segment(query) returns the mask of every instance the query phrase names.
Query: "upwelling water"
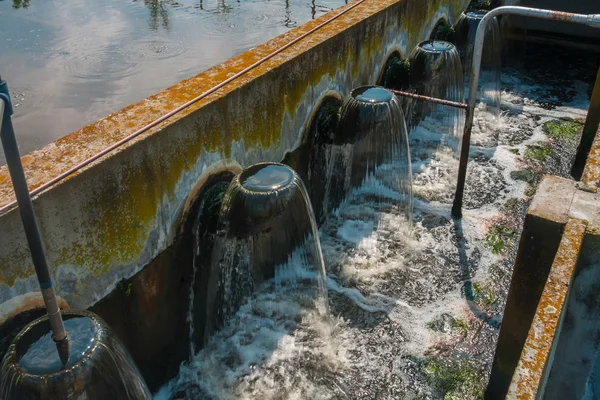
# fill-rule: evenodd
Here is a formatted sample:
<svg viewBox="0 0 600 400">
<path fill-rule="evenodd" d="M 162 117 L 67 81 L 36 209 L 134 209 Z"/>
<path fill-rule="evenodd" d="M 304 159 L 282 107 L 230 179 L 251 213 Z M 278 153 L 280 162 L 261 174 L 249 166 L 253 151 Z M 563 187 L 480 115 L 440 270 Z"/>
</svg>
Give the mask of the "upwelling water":
<svg viewBox="0 0 600 400">
<path fill-rule="evenodd" d="M 477 124 L 474 129 L 471 160 L 468 172 L 464 215 L 461 221 L 451 219 L 450 211 L 454 182 L 446 177 L 452 173 L 441 159 L 428 159 L 428 139 L 439 140 L 439 130 L 444 128 L 427 118 L 410 134 L 415 196 L 414 224 L 411 234 L 400 228 L 389 233 L 389 240 L 373 242 L 368 236 L 371 231 L 348 221 L 342 209 L 320 228 L 321 243 L 328 274 L 329 301 L 333 320 L 332 334 L 328 334 L 321 321 L 292 299 L 277 295 L 272 281 L 266 281 L 193 359 L 182 365 L 180 375 L 160 390 L 156 399 L 443 399 L 480 398 L 486 383 L 510 277 L 516 242 L 532 186 L 543 171 L 561 174 L 577 142 L 557 141 L 545 135 L 542 128 L 545 122 L 564 117 L 583 118 L 587 105 L 586 92 L 595 67 L 584 58 L 536 49 L 531 51 L 527 74 L 513 70 L 505 71 L 500 136 Z M 566 67 L 557 67 L 543 77 L 533 74 L 541 61 L 566 63 L 573 74 L 567 77 L 561 75 Z M 543 160 L 532 157 L 531 149 L 544 143 L 557 151 Z M 515 173 L 530 170 L 534 177 L 531 184 Z M 365 216 L 374 205 L 365 203 Z M 386 218 L 395 219 L 398 215 L 388 214 Z"/>
<path fill-rule="evenodd" d="M 9 82 L 14 106 L 14 123 L 23 155 L 106 115 L 228 59 L 344 4 L 347 0 L 294 1 L 286 0 L 154 0 L 108 1 L 74 0 L 67 3 L 56 0 L 0 0 L 0 75 Z M 6 162 L 0 151 L 0 166 Z"/>
</svg>

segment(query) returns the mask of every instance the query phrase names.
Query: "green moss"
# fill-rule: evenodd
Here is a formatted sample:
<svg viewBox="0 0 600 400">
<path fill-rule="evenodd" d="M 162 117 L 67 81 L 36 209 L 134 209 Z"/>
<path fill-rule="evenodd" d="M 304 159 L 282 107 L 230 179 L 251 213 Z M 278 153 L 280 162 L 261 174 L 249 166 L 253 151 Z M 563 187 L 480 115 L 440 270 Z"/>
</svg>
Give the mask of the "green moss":
<svg viewBox="0 0 600 400">
<path fill-rule="evenodd" d="M 440 397 L 445 400 L 464 399 L 483 399 L 483 394 L 486 382 L 484 369 L 475 363 L 467 360 L 432 359 L 426 362 L 425 370 Z"/>
<path fill-rule="evenodd" d="M 472 0 L 467 9 L 467 11 L 490 10 L 493 8 L 492 3 L 490 0 Z"/>
<path fill-rule="evenodd" d="M 446 41 L 454 43 L 455 41 L 455 31 L 453 27 L 444 24 L 440 24 L 437 28 L 435 34 L 433 35 L 433 39 Z"/>
<path fill-rule="evenodd" d="M 511 148 L 509 149 L 508 150 L 508 151 L 516 155 L 520 155 L 520 150 L 517 148 Z"/>
<path fill-rule="evenodd" d="M 454 330 L 458 332 L 463 336 L 467 334 L 469 328 L 469 324 L 464 320 L 460 318 L 454 318 L 452 325 L 453 330 Z"/>
<path fill-rule="evenodd" d="M 503 252 L 508 245 L 512 244 L 515 240 L 517 236 L 517 232 L 513 229 L 508 227 L 499 225 L 495 225 L 489 230 L 487 235 L 485 239 L 485 243 L 491 250 L 493 254 L 499 254 Z"/>
<path fill-rule="evenodd" d="M 489 307 L 495 304 L 498 300 L 498 299 L 493 289 L 489 284 L 481 282 L 473 282 L 472 284 L 474 299 L 475 301 L 483 304 Z"/>
<path fill-rule="evenodd" d="M 535 195 L 537 188 L 537 186 L 533 186 L 533 185 L 527 188 L 525 192 L 525 195 L 531 197 Z"/>
<path fill-rule="evenodd" d="M 500 209 L 503 213 L 511 215 L 517 214 L 524 206 L 525 201 L 521 199 L 515 198 L 510 198 L 502 205 Z"/>
<path fill-rule="evenodd" d="M 562 120 L 554 120 L 544 123 L 543 128 L 545 134 L 549 137 L 553 139 L 560 140 L 575 141 L 581 133 L 582 129 L 582 124 L 578 121 L 573 120 L 569 119 L 564 119 Z"/>
<path fill-rule="evenodd" d="M 511 171 L 510 176 L 513 179 L 519 181 L 523 181 L 528 183 L 533 184 L 539 181 L 540 176 L 533 171 L 532 169 L 528 168 L 524 169 L 515 171 Z"/>
<path fill-rule="evenodd" d="M 549 143 L 542 143 L 538 145 L 527 145 L 527 148 L 525 152 L 525 157 L 529 159 L 534 160 L 540 163 L 545 162 L 547 158 L 551 155 L 552 149 Z"/>
</svg>

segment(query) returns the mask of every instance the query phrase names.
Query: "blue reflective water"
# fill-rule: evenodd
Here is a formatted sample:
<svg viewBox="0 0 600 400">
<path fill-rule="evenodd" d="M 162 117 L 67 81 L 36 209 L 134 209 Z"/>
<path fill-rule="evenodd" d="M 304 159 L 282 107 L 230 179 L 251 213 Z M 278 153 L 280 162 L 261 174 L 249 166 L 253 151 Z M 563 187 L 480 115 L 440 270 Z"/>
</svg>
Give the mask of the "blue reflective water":
<svg viewBox="0 0 600 400">
<path fill-rule="evenodd" d="M 294 177 L 292 172 L 288 167 L 277 165 L 260 165 L 258 166 L 249 168 L 241 179 L 242 186 L 248 190 L 259 192 L 266 192 L 279 189 L 292 183 Z"/>
<path fill-rule="evenodd" d="M 58 356 L 56 345 L 52 338 L 52 333 L 49 331 L 38 340 L 31 345 L 27 351 L 19 361 L 20 367 L 25 371 L 32 374 L 48 374 L 57 372 L 62 369 L 62 364 Z M 79 318 L 72 318 L 64 321 L 65 328 L 69 335 L 70 351 L 70 358 L 65 367 L 69 367 L 81 360 L 86 353 L 95 343 L 97 336 L 97 331 L 95 326 L 91 319 L 87 317 L 81 317 Z"/>
<path fill-rule="evenodd" d="M 0 75 L 9 82 L 15 107 L 14 123 L 22 153 L 31 151 L 125 106 L 217 64 L 344 4 L 347 0 L 134 0 L 68 0 L 0 0 Z M 0 164 L 4 164 L 4 156 L 0 150 Z"/>
<path fill-rule="evenodd" d="M 379 103 L 388 102 L 392 100 L 393 96 L 392 92 L 384 88 L 378 87 L 371 87 L 361 93 L 356 95 L 355 99 L 362 102 L 375 103 Z"/>
</svg>

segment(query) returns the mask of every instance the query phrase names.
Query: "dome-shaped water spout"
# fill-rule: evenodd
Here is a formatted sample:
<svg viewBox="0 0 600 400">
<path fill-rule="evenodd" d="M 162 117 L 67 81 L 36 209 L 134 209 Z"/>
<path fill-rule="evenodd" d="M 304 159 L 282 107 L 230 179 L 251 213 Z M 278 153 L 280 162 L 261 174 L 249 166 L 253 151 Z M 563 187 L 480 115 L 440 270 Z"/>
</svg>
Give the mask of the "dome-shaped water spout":
<svg viewBox="0 0 600 400">
<path fill-rule="evenodd" d="M 464 99 L 464 88 L 462 67 L 459 55 L 455 46 L 449 42 L 433 40 L 429 40 L 420 43 L 412 53 L 410 58 L 411 70 L 411 88 L 418 94 L 463 103 Z M 460 148 L 460 139 L 462 135 L 464 120 L 464 110 L 439 104 L 421 101 L 415 101 L 412 108 L 411 123 L 413 127 L 426 119 L 430 119 L 429 124 L 433 124 L 441 135 L 441 142 L 456 151 Z"/>
<path fill-rule="evenodd" d="M 303 298 L 302 303 L 311 304 L 327 313 L 327 293 L 324 262 L 322 257 L 316 224 L 308 195 L 302 181 L 292 169 L 282 164 L 272 163 L 262 163 L 248 167 L 232 180 L 222 204 L 212 260 L 207 310 L 207 337 L 233 315 L 258 285 L 265 280 L 274 279 L 277 290 L 289 290 L 291 296 Z"/>
<path fill-rule="evenodd" d="M 407 131 L 403 114 L 399 101 L 394 94 L 385 88 L 374 86 L 365 86 L 353 90 L 343 103 L 333 150 L 346 155 L 349 167 L 346 172 L 344 191 L 346 198 L 339 211 L 364 228 L 364 234 L 369 235 L 376 230 L 378 236 L 399 228 L 397 219 L 385 218 L 391 216 L 399 217 L 409 223 L 412 213 L 412 173 Z M 359 208 L 364 211 L 352 213 Z"/>
<path fill-rule="evenodd" d="M 121 399 L 141 400 L 153 398 L 128 353 L 115 335 L 99 317 L 87 311 L 68 311 L 62 313 L 70 339 L 70 358 L 64 369 L 57 354 L 47 315 L 28 324 L 14 340 L 8 350 L 2 363 L 0 383 L 0 398 L 4 400 L 25 400 L 86 399 L 90 400 Z"/>
<path fill-rule="evenodd" d="M 495 17 L 489 24 L 486 32 L 482 57 L 478 93 L 478 102 L 483 103 L 489 116 L 486 120 L 489 124 L 488 128 L 495 129 L 499 120 L 500 106 L 500 94 L 501 90 L 500 86 L 501 56 L 502 48 L 499 23 Z M 475 38 L 477 29 L 481 20 L 487 11 L 472 11 L 462 14 L 456 24 L 456 44 L 460 54 L 464 72 L 465 87 L 468 90 Z"/>
</svg>

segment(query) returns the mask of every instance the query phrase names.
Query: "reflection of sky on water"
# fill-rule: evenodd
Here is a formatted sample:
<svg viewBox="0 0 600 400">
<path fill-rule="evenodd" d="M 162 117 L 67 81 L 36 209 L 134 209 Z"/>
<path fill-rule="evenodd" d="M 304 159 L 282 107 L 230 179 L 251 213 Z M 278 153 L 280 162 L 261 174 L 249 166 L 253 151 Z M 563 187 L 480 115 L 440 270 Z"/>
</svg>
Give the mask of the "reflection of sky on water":
<svg viewBox="0 0 600 400">
<path fill-rule="evenodd" d="M 29 152 L 127 105 L 215 65 L 343 4 L 346 0 L 262 0 L 68 0 L 0 0 L 0 75 L 8 81 L 15 107 L 14 123 L 22 153 Z M 4 164 L 4 155 L 0 153 L 0 164 Z"/>
</svg>

